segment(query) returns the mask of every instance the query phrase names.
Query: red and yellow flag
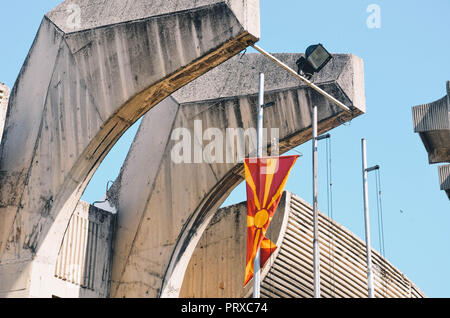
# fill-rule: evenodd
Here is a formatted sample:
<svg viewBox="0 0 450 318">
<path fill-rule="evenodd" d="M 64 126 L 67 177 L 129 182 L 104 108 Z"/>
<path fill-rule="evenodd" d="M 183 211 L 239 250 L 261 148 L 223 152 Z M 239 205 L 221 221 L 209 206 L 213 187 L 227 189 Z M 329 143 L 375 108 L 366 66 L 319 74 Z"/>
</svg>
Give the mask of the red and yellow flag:
<svg viewBox="0 0 450 318">
<path fill-rule="evenodd" d="M 280 201 L 289 174 L 296 161 L 299 156 L 284 156 L 282 157 L 254 158 L 247 158 L 244 163 L 245 169 L 245 175 L 247 186 L 247 260 L 245 274 L 245 285 L 252 279 L 254 271 L 253 266 L 258 248 L 260 248 L 260 262 L 262 268 L 276 248 L 275 244 L 265 237 L 266 232 Z"/>
</svg>

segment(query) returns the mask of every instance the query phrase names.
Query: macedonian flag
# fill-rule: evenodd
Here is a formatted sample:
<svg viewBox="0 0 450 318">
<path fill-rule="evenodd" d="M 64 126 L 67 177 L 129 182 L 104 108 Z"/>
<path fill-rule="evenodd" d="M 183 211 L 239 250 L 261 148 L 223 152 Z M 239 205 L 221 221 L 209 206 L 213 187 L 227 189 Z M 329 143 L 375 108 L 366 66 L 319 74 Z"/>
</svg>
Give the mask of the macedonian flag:
<svg viewBox="0 0 450 318">
<path fill-rule="evenodd" d="M 245 169 L 245 175 L 247 186 L 247 258 L 245 274 L 245 285 L 252 279 L 254 271 L 253 269 L 254 261 L 258 248 L 260 248 L 260 263 L 262 268 L 276 248 L 275 244 L 265 237 L 266 232 L 280 201 L 290 171 L 299 156 L 284 156 L 282 157 L 254 158 L 247 158 L 244 163 Z"/>
</svg>

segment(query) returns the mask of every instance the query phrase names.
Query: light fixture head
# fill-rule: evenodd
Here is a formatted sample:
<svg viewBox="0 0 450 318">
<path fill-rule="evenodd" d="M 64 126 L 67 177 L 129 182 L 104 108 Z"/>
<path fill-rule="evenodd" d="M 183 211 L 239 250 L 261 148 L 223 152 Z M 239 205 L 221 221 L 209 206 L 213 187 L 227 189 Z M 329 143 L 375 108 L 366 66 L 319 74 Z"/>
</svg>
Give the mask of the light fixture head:
<svg viewBox="0 0 450 318">
<path fill-rule="evenodd" d="M 320 43 L 316 45 L 312 45 L 307 48 L 305 53 L 305 57 L 301 57 L 296 63 L 298 67 L 298 73 L 310 79 L 314 73 L 320 72 L 321 69 L 333 58 L 331 54 L 324 48 Z"/>
</svg>

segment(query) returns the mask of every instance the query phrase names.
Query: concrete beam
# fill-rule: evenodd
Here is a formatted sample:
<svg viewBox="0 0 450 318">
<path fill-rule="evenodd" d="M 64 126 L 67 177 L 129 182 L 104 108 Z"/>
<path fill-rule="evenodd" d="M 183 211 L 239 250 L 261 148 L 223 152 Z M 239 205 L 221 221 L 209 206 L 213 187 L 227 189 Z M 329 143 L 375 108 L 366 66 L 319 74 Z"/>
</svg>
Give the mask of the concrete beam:
<svg viewBox="0 0 450 318">
<path fill-rule="evenodd" d="M 8 87 L 2 83 L 0 83 L 0 141 L 1 143 L 3 132 L 4 126 L 6 118 L 6 116 L 8 105 L 10 91 L 9 87 Z"/>
<path fill-rule="evenodd" d="M 178 89 L 241 51 L 259 39 L 259 0 L 163 1 L 159 0 L 109 1 L 67 0 L 44 17 L 36 37 L 12 91 L 0 154 L 0 278 L 8 276 L 11 284 L 2 284 L 2 290 L 23 295 L 43 297 L 51 296 L 45 280 L 52 275 L 47 272 L 48 266 L 56 263 L 57 253 L 70 218 L 88 182 L 104 157 L 122 134 L 139 118 L 157 104 Z"/>
<path fill-rule="evenodd" d="M 205 161 L 209 156 L 208 148 L 214 141 L 213 135 L 225 137 L 233 128 L 251 129 L 256 127 L 256 119 L 258 84 L 258 72 L 264 72 L 266 76 L 265 102 L 275 102 L 274 106 L 265 110 L 264 128 L 278 128 L 280 152 L 284 152 L 311 139 L 311 117 L 312 105 L 319 105 L 319 132 L 323 133 L 365 113 L 364 81 L 363 62 L 354 55 L 337 55 L 313 81 L 351 108 L 353 113 L 345 113 L 340 109 L 259 54 L 248 54 L 233 58 L 184 87 L 163 102 L 164 106 L 152 110 L 145 116 L 120 174 L 108 196 L 118 210 L 118 224 L 114 252 L 111 292 L 111 297 L 175 297 L 179 294 L 185 270 L 198 240 L 214 214 L 235 187 L 242 181 L 243 166 L 239 158 L 255 151 L 255 139 L 251 139 L 239 157 L 233 142 L 218 143 L 215 152 L 216 160 Z M 173 134 L 181 131 L 187 132 L 189 145 L 183 154 L 189 153 L 187 162 L 178 163 L 172 159 L 180 144 Z M 293 67 L 300 54 L 277 54 L 278 58 Z"/>
<path fill-rule="evenodd" d="M 420 135 L 428 154 L 430 164 L 450 162 L 450 80 L 447 84 L 447 95 L 437 101 L 431 103 L 413 107 L 413 115 L 414 131 Z"/>
</svg>

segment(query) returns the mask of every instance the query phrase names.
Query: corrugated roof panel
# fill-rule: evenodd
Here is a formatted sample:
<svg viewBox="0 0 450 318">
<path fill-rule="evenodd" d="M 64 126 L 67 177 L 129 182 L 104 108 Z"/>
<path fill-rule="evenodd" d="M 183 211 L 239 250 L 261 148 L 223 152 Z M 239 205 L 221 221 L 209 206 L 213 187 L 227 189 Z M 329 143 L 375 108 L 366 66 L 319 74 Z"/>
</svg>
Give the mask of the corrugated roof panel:
<svg viewBox="0 0 450 318">
<path fill-rule="evenodd" d="M 450 129 L 449 110 L 448 100 L 448 96 L 446 96 L 441 99 L 435 102 L 414 107 L 413 108 L 413 115 L 414 131 L 419 133 L 424 132 L 439 130 Z"/>
<path fill-rule="evenodd" d="M 450 190 L 450 165 L 439 166 L 439 176 L 440 180 L 441 190 Z"/>
</svg>

